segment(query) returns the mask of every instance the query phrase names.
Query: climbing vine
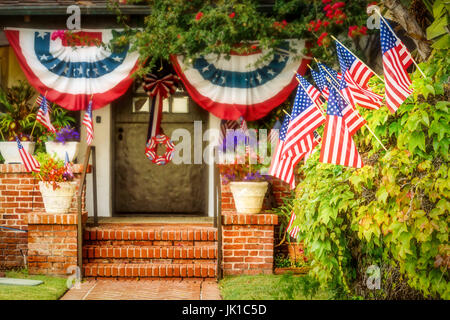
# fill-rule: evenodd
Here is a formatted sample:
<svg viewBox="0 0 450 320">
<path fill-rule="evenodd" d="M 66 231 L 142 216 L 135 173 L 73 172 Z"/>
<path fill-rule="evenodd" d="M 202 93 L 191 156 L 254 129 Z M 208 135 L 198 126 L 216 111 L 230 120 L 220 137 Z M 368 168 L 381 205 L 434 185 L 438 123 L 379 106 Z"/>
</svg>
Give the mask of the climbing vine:
<svg viewBox="0 0 450 320">
<path fill-rule="evenodd" d="M 388 147 L 388 152 L 384 151 L 375 139 L 364 128 L 354 137 L 365 164 L 363 168 L 357 170 L 318 162 L 318 151 L 301 169 L 305 177 L 297 187 L 295 203 L 295 212 L 300 222 L 300 237 L 305 243 L 306 252 L 312 256 L 312 274 L 324 285 L 331 285 L 343 294 L 379 298 L 410 298 L 419 296 L 450 299 L 449 272 L 450 258 L 449 233 L 450 189 L 448 153 L 450 140 L 449 113 L 450 88 L 448 83 L 450 59 L 443 51 L 437 51 L 429 61 L 420 65 L 427 77 L 423 78 L 419 72 L 412 74 L 414 95 L 408 98 L 395 114 L 390 114 L 386 107 L 376 111 L 361 110 L 369 125 Z M 381 288 L 372 290 L 367 287 L 368 268 L 372 265 L 381 268 Z M 378 92 L 383 92 L 383 83 L 374 77 L 371 84 Z"/>
</svg>

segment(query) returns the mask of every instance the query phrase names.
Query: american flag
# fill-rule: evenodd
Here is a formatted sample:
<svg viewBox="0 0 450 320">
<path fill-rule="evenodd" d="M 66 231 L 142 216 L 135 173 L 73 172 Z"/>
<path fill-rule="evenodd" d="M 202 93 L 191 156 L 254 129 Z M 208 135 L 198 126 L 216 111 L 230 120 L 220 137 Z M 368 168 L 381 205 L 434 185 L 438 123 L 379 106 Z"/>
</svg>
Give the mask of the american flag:
<svg viewBox="0 0 450 320">
<path fill-rule="evenodd" d="M 65 163 L 64 165 L 66 173 L 70 175 L 71 176 L 73 176 L 73 170 L 71 164 L 69 160 L 69 157 L 67 151 L 65 153 Z"/>
<path fill-rule="evenodd" d="M 294 226 L 294 222 L 296 218 L 294 211 L 293 212 L 292 210 L 290 219 L 286 229 L 286 231 L 292 239 L 297 239 L 299 230 L 299 226 Z"/>
<path fill-rule="evenodd" d="M 319 62 L 318 65 L 320 73 L 325 82 L 324 94 L 327 98 L 328 100 L 330 89 L 334 86 L 338 87 L 338 84 L 342 77 L 342 75 L 333 69 L 324 64 Z M 327 79 L 329 79 L 333 81 L 331 84 Z"/>
<path fill-rule="evenodd" d="M 23 147 L 18 137 L 16 137 L 16 141 L 17 143 L 20 156 L 25 167 L 28 172 L 34 171 L 35 172 L 40 172 L 40 165 L 38 161 L 26 150 Z"/>
<path fill-rule="evenodd" d="M 321 106 L 322 102 L 320 98 L 321 93 L 316 88 L 300 75 L 298 74 L 297 73 L 297 77 L 304 89 L 305 89 L 307 94 L 312 101 L 315 101 L 318 106 Z"/>
<path fill-rule="evenodd" d="M 309 135 L 317 128 L 325 122 L 325 118 L 313 102 L 308 93 L 304 90 L 300 84 L 298 86 L 290 121 L 284 144 L 284 147 L 281 155 L 284 156 L 289 152 L 293 152 L 296 145 L 297 145 Z M 302 78 L 304 82 L 308 83 L 307 81 Z M 300 149 L 304 152 L 308 150 Z M 319 95 L 318 90 L 315 89 Z"/>
<path fill-rule="evenodd" d="M 236 120 L 221 120 L 220 126 L 220 130 L 219 145 L 222 145 L 225 138 L 227 134 L 227 130 L 236 130 L 240 128 L 240 125 L 238 121 Z"/>
<path fill-rule="evenodd" d="M 319 134 L 315 131 L 313 131 L 313 135 L 312 136 L 308 136 L 307 141 L 309 144 L 308 148 L 309 148 L 304 157 L 304 161 L 306 165 L 306 163 L 311 156 L 315 151 L 316 150 L 315 147 L 321 142 L 321 138 Z"/>
<path fill-rule="evenodd" d="M 414 90 L 410 89 L 411 81 L 406 69 L 413 63 L 412 57 L 405 46 L 392 31 L 387 21 L 383 17 L 380 20 L 380 31 L 381 45 L 383 57 L 383 64 L 385 80 L 385 94 L 387 106 L 392 113 L 395 113 L 398 108 Z"/>
<path fill-rule="evenodd" d="M 320 160 L 323 163 L 327 163 L 359 168 L 363 166 L 361 157 L 358 152 L 349 130 L 344 120 L 343 111 L 346 107 L 346 103 L 338 93 L 336 89 L 331 88 L 328 102 L 327 113 L 327 121 L 325 127 L 321 151 Z"/>
<path fill-rule="evenodd" d="M 41 93 L 36 99 L 36 100 L 35 104 L 40 106 L 44 100 L 44 97 Z M 50 104 L 49 104 L 47 99 L 45 99 L 46 106 L 49 111 L 50 113 L 51 111 L 51 109 Z"/>
<path fill-rule="evenodd" d="M 86 140 L 88 145 L 92 145 L 91 144 L 94 138 L 94 131 L 92 115 L 92 99 L 89 103 L 88 108 L 85 113 L 82 124 L 83 123 L 86 127 Z"/>
<path fill-rule="evenodd" d="M 295 178 L 294 169 L 298 162 L 304 157 L 305 153 L 303 153 L 298 149 L 301 148 L 297 145 L 292 155 L 282 157 L 282 153 L 285 139 L 290 120 L 290 116 L 286 115 L 283 121 L 282 126 L 280 130 L 279 139 L 277 147 L 272 159 L 271 165 L 269 169 L 269 175 L 276 177 L 290 185 L 291 189 L 295 189 Z"/>
<path fill-rule="evenodd" d="M 381 106 L 383 97 L 382 96 L 371 91 L 367 87 L 367 83 L 371 76 L 373 76 L 373 72 L 367 67 L 350 52 L 338 42 L 336 42 L 337 53 L 342 73 L 344 76 L 344 81 L 341 80 L 341 91 L 353 107 L 356 108 L 356 104 L 362 107 L 370 109 L 377 109 Z"/>
<path fill-rule="evenodd" d="M 311 70 L 311 73 L 314 80 L 321 93 L 325 98 L 326 99 L 328 99 L 329 95 L 329 92 L 327 86 L 326 80 L 322 75 L 321 73 L 313 70 Z"/>
<path fill-rule="evenodd" d="M 273 127 L 270 131 L 269 136 L 269 140 L 272 145 L 276 144 L 278 140 L 279 136 L 279 131 L 281 127 L 281 124 L 279 120 L 277 119 Z"/>
<path fill-rule="evenodd" d="M 56 130 L 52 124 L 50 118 L 48 106 L 49 106 L 46 97 L 42 97 L 39 110 L 36 116 L 36 120 L 40 123 L 51 132 L 55 134 Z"/>
</svg>

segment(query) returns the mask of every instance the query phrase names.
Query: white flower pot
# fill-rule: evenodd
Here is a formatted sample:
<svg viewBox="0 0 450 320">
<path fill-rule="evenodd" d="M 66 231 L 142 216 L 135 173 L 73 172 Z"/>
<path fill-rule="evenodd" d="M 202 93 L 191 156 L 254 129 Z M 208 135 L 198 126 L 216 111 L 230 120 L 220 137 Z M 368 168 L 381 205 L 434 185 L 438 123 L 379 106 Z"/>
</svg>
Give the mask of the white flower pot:
<svg viewBox="0 0 450 320">
<path fill-rule="evenodd" d="M 70 162 L 74 162 L 72 161 L 77 157 L 79 150 L 79 145 L 80 143 L 76 141 L 69 141 L 63 144 L 62 142 L 49 141 L 45 143 L 47 153 L 61 160 L 65 160 L 65 156 L 66 152 L 67 152 L 69 159 Z"/>
<path fill-rule="evenodd" d="M 18 163 L 22 164 L 22 160 L 21 159 L 16 141 L 4 141 L 0 142 L 0 152 L 5 160 L 5 163 Z M 31 154 L 35 153 L 34 152 L 35 146 L 35 142 L 23 141 L 25 142 L 21 142 L 22 145 L 24 149 L 28 151 Z"/>
<path fill-rule="evenodd" d="M 235 203 L 236 209 L 238 213 L 250 213 L 252 214 L 261 212 L 262 207 L 265 195 L 268 187 L 268 181 L 256 182 L 251 182 L 243 181 L 241 182 L 230 182 L 230 187 Z"/>
<path fill-rule="evenodd" d="M 39 184 L 40 191 L 42 195 L 43 200 L 46 212 L 49 213 L 57 213 L 64 214 L 68 212 L 70 208 L 72 201 L 74 195 L 76 190 L 77 182 L 74 181 L 70 182 L 62 182 L 58 183 L 59 187 L 53 191 L 53 185 L 48 182 L 40 181 Z"/>
</svg>

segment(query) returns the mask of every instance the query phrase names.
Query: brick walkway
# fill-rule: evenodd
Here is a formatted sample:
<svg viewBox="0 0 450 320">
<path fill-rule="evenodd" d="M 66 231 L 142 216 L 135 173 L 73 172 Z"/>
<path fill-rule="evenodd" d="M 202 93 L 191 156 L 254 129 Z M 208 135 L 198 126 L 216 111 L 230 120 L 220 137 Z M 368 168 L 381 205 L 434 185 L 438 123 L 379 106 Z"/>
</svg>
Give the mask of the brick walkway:
<svg viewBox="0 0 450 320">
<path fill-rule="evenodd" d="M 81 288 L 78 289 L 74 288 L 70 289 L 60 300 L 220 300 L 221 298 L 217 283 L 212 280 L 203 281 L 186 279 L 184 280 L 89 280 L 80 284 Z"/>
</svg>

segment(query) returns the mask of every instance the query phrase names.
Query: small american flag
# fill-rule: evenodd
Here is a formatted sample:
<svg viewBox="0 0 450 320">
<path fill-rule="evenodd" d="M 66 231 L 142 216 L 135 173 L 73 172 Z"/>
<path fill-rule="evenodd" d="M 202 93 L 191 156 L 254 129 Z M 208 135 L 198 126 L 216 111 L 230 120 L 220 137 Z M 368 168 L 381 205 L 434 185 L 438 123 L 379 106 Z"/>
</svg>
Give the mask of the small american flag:
<svg viewBox="0 0 450 320">
<path fill-rule="evenodd" d="M 383 97 L 369 90 L 367 86 L 367 83 L 370 77 L 374 75 L 372 71 L 367 67 L 350 52 L 338 42 L 336 42 L 337 53 L 342 73 L 344 76 L 342 81 L 341 79 L 341 85 L 340 89 L 346 98 L 355 109 L 357 105 L 369 109 L 377 109 L 381 106 Z"/>
<path fill-rule="evenodd" d="M 311 73 L 314 80 L 321 93 L 325 98 L 326 99 L 328 99 L 329 95 L 329 93 L 328 88 L 325 92 L 325 90 L 327 87 L 326 79 L 323 77 L 321 73 L 313 70 L 311 70 Z"/>
<path fill-rule="evenodd" d="M 385 80 L 385 94 L 387 106 L 392 113 L 395 113 L 398 108 L 414 90 L 410 89 L 411 81 L 406 69 L 413 63 L 412 57 L 405 46 L 392 31 L 387 21 L 382 17 L 380 20 L 380 31 L 381 45 L 383 57 L 383 64 Z"/>
<path fill-rule="evenodd" d="M 39 110 L 36 116 L 36 120 L 40 123 L 51 132 L 55 134 L 56 130 L 52 124 L 50 119 L 49 110 L 49 105 L 47 101 L 46 97 L 39 96 L 42 97 Z"/>
<path fill-rule="evenodd" d="M 291 216 L 288 224 L 286 230 L 286 231 L 292 239 L 297 239 L 299 230 L 299 226 L 298 225 L 294 226 L 294 224 L 296 217 L 296 216 L 293 210 L 291 213 Z"/>
<path fill-rule="evenodd" d="M 299 83 L 290 122 L 286 136 L 282 153 L 283 157 L 286 153 L 294 151 L 294 146 L 298 144 L 314 131 L 317 128 L 325 122 L 325 118 L 312 101 L 308 93 L 304 90 Z M 300 76 L 299 76 L 305 84 L 303 87 L 306 88 L 307 81 Z M 317 94 L 320 94 L 316 88 Z M 302 150 L 305 152 L 308 150 Z"/>
<path fill-rule="evenodd" d="M 227 130 L 236 130 L 240 128 L 240 125 L 238 121 L 236 120 L 221 120 L 220 126 L 220 130 L 219 145 L 223 145 L 223 141 L 227 135 Z"/>
<path fill-rule="evenodd" d="M 271 144 L 276 144 L 278 140 L 279 136 L 279 131 L 281 127 L 281 122 L 277 119 L 273 127 L 270 131 L 269 136 L 269 140 Z"/>
<path fill-rule="evenodd" d="M 341 80 L 342 76 L 342 75 L 333 69 L 322 63 L 318 63 L 319 70 L 321 75 L 325 82 L 325 86 L 324 90 L 325 94 L 328 100 L 330 90 L 333 86 L 338 87 L 339 87 L 339 81 Z M 331 83 L 326 79 L 329 79 L 333 82 Z"/>
<path fill-rule="evenodd" d="M 300 75 L 298 74 L 296 75 L 307 94 L 312 101 L 315 101 L 318 106 L 321 106 L 322 102 L 320 98 L 321 92 L 317 89 L 305 79 Z"/>
<path fill-rule="evenodd" d="M 65 153 L 65 165 L 64 163 L 65 170 L 68 175 L 73 176 L 73 171 L 72 166 L 69 160 L 69 157 L 67 151 Z"/>
<path fill-rule="evenodd" d="M 20 156 L 25 167 L 28 172 L 34 171 L 35 172 L 40 172 L 40 165 L 38 161 L 26 150 L 23 147 L 18 137 L 16 137 L 16 139 Z"/>
<path fill-rule="evenodd" d="M 325 126 L 320 158 L 320 162 L 359 168 L 363 166 L 362 160 L 360 156 L 344 119 L 343 112 L 346 104 L 343 99 L 339 95 L 336 89 L 331 88 L 327 111 L 327 121 Z"/>
<path fill-rule="evenodd" d="M 289 156 L 282 157 L 282 153 L 285 139 L 290 120 L 290 116 L 286 115 L 283 121 L 282 126 L 280 130 L 279 139 L 274 156 L 273 154 L 271 165 L 269 169 L 269 175 L 276 177 L 290 185 L 291 189 L 295 189 L 295 176 L 294 169 L 298 162 L 302 159 L 304 155 L 299 150 L 299 146 L 297 145 L 292 156 L 288 155 Z"/>
<path fill-rule="evenodd" d="M 39 105 L 40 106 L 44 100 L 44 97 L 41 93 L 36 99 L 36 105 Z M 50 104 L 49 104 L 47 99 L 45 99 L 46 106 L 49 111 L 50 113 L 51 111 L 51 109 Z"/>
<path fill-rule="evenodd" d="M 307 151 L 304 157 L 304 161 L 306 165 L 306 163 L 311 156 L 315 151 L 316 150 L 315 147 L 321 142 L 321 138 L 319 134 L 315 131 L 314 131 L 312 136 L 308 136 L 307 142 L 308 144 Z"/>
<path fill-rule="evenodd" d="M 92 145 L 91 144 L 94 138 L 94 130 L 92 116 L 92 99 L 89 103 L 88 108 L 85 113 L 82 124 L 83 123 L 86 127 L 86 140 L 88 145 Z"/>
</svg>

